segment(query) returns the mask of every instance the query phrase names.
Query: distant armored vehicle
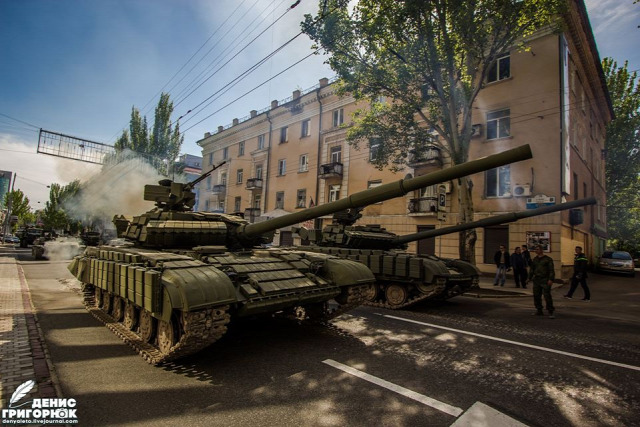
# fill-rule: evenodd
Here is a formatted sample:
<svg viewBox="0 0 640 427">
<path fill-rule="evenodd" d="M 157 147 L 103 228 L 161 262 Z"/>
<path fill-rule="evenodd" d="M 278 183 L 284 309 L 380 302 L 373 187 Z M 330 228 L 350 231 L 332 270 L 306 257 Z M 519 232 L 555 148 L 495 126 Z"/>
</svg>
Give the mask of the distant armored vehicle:
<svg viewBox="0 0 640 427">
<path fill-rule="evenodd" d="M 293 229 L 303 238 L 311 241 L 312 245 L 303 247 L 307 250 L 329 254 L 360 262 L 368 266 L 376 276 L 376 283 L 370 286 L 365 294 L 366 304 L 393 309 L 404 308 L 425 300 L 446 299 L 459 295 L 477 286 L 480 273 L 474 265 L 460 260 L 439 258 L 432 255 L 418 255 L 405 252 L 408 243 L 420 240 L 476 228 L 509 223 L 521 219 L 579 207 L 596 203 L 594 197 L 558 205 L 500 215 L 468 223 L 402 236 L 389 232 L 379 225 L 353 225 L 361 216 L 358 209 L 334 214 L 333 224 L 327 226 L 322 230 L 308 230 L 301 227 Z"/>
<path fill-rule="evenodd" d="M 20 239 L 20 248 L 27 248 L 28 246 L 33 244 L 36 239 L 44 236 L 44 231 L 42 228 L 30 227 L 25 227 L 18 235 Z"/>
<path fill-rule="evenodd" d="M 373 285 L 375 279 L 369 268 L 357 262 L 326 254 L 287 249 L 257 249 L 270 241 L 275 230 L 321 216 L 394 198 L 423 187 L 532 157 L 529 146 L 519 148 L 419 177 L 390 183 L 352 195 L 344 199 L 262 222 L 250 224 L 240 217 L 216 213 L 191 212 L 196 196 L 190 189 L 208 174 L 187 185 L 164 180 L 158 185 L 145 185 L 144 199 L 156 202 L 156 209 L 132 218 L 115 216 L 114 223 L 120 236 L 129 241 L 121 246 L 88 247 L 85 253 L 70 264 L 69 269 L 82 283 L 87 309 L 142 355 L 149 363 L 158 364 L 194 353 L 218 340 L 232 318 L 280 312 L 296 313 L 300 318 L 327 320 L 362 303 L 363 293 Z"/>
</svg>

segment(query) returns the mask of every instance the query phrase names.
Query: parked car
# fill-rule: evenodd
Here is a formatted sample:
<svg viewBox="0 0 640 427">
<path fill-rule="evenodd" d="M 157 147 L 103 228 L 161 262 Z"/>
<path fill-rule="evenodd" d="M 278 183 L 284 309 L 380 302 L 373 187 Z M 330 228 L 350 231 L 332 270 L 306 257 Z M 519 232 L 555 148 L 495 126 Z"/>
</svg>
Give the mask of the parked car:
<svg viewBox="0 0 640 427">
<path fill-rule="evenodd" d="M 624 273 L 630 275 L 631 277 L 635 277 L 634 262 L 630 254 L 624 251 L 605 251 L 599 259 L 597 267 L 598 271 L 605 272 L 605 271 L 609 272 Z"/>
<path fill-rule="evenodd" d="M 8 235 L 3 237 L 3 239 L 5 243 L 19 243 L 20 241 L 20 239 L 18 237 L 10 235 Z"/>
</svg>

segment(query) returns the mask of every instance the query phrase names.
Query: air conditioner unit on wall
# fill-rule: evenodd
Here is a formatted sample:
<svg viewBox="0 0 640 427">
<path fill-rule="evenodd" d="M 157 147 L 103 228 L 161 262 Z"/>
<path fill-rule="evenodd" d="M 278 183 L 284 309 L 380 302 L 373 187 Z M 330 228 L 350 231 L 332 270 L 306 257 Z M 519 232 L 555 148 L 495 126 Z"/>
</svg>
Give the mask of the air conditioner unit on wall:
<svg viewBox="0 0 640 427">
<path fill-rule="evenodd" d="M 531 188 L 530 184 L 515 184 L 514 188 L 513 189 L 513 195 L 517 197 L 521 197 L 530 196 L 531 194 Z"/>
<path fill-rule="evenodd" d="M 472 131 L 471 138 L 483 136 L 482 135 L 482 124 L 475 124 L 473 125 L 472 126 Z"/>
</svg>

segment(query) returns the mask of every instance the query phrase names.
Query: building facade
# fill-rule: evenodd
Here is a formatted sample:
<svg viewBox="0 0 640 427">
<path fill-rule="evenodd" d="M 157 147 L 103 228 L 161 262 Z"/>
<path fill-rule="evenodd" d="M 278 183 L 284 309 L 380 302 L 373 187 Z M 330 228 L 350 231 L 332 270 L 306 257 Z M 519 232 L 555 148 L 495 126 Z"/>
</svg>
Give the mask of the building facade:
<svg viewBox="0 0 640 427">
<path fill-rule="evenodd" d="M 534 159 L 473 175 L 473 199 L 476 219 L 592 196 L 597 198 L 599 204 L 585 208 L 580 222 L 567 211 L 477 230 L 476 265 L 485 272 L 494 271 L 493 256 L 501 243 L 512 249 L 523 244 L 541 243 L 555 262 L 558 278 L 570 275 L 575 245 L 583 246 L 593 261 L 604 249 L 606 234 L 606 202 L 604 182 L 604 154 L 605 128 L 613 114 L 604 76 L 584 5 L 581 0 L 571 1 L 564 34 L 541 31 L 528 43 L 529 51 L 510 50 L 499 58 L 474 106 L 474 129 L 469 158 L 474 159 L 525 144 L 532 146 Z M 417 176 L 449 166 L 449 158 L 437 144 L 427 144 L 410 153 L 407 166 L 399 172 L 375 169 L 369 161 L 376 155 L 376 140 L 358 148 L 347 144 L 345 136 L 351 115 L 356 109 L 368 107 L 348 96 L 340 97 L 327 79 L 321 79 L 318 85 L 305 91 L 294 91 L 291 97 L 260 111 L 254 110 L 246 117 L 205 135 L 198 143 L 202 148 L 204 167 L 227 161 L 203 187 L 201 209 L 228 213 L 241 212 L 251 221 L 277 216 L 342 198 L 350 194 L 409 176 Z M 360 224 L 382 224 L 388 230 L 402 235 L 457 224 L 458 206 L 456 184 L 450 182 L 365 208 Z M 456 233 L 411 244 L 409 251 L 458 258 L 458 237 Z M 277 235 L 276 244 L 300 243 L 287 228 Z M 446 207 L 438 206 L 438 192 L 446 193 Z M 322 218 L 315 226 L 328 224 L 332 218 Z"/>
<path fill-rule="evenodd" d="M 202 173 L 202 157 L 197 156 L 189 154 L 183 154 L 179 156 L 178 162 L 184 165 L 183 172 L 187 182 L 191 182 L 200 177 Z M 201 184 L 197 184 L 193 190 L 196 196 L 195 198 L 194 211 L 199 211 L 202 206 L 199 206 L 200 192 Z"/>
</svg>

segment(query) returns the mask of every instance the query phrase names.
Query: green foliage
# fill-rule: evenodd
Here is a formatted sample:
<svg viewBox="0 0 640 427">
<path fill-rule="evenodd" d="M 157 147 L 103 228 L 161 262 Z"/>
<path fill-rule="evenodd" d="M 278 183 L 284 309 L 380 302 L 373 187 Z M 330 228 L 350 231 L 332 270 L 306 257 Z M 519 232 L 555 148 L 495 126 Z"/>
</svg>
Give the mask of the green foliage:
<svg viewBox="0 0 640 427">
<path fill-rule="evenodd" d="M 516 46 L 521 46 L 521 39 L 545 26 L 554 24 L 558 15 L 564 10 L 565 2 L 561 0 L 525 0 L 521 1 L 487 0 L 470 1 L 458 0 L 360 0 L 350 14 L 345 0 L 322 1 L 319 17 L 306 16 L 302 28 L 330 56 L 328 63 L 341 79 L 340 92 L 352 94 L 358 100 L 374 100 L 382 95 L 393 100 L 386 108 L 383 116 L 375 109 L 362 109 L 357 114 L 347 136 L 349 142 L 355 145 L 368 142 L 369 138 L 390 135 L 382 138 L 382 154 L 373 162 L 379 167 L 404 164 L 409 150 L 426 142 L 419 127 L 431 128 L 441 136 L 443 148 L 450 152 L 455 163 L 467 161 L 471 131 L 471 107 L 483 85 L 489 68 L 501 54 Z"/>
<path fill-rule="evenodd" d="M 162 93 L 155 110 L 153 128 L 148 128 L 146 116 L 142 117 L 138 108 L 132 107 L 129 131 L 125 130 L 115 143 L 115 147 L 119 151 L 129 149 L 150 159 L 150 161 L 162 174 L 173 172 L 165 167 L 164 159 L 170 166 L 179 153 L 185 137 L 180 134 L 179 125 L 171 126 L 171 115 L 173 111 L 173 104 L 168 93 Z"/>
<path fill-rule="evenodd" d="M 614 246 L 624 251 L 633 248 L 640 249 L 640 89 L 640 79 L 637 72 L 629 72 L 627 62 L 620 66 L 610 58 L 606 58 L 602 61 L 613 106 L 615 117 L 607 127 L 606 146 L 606 170 L 607 208 L 607 230 Z"/>
<path fill-rule="evenodd" d="M 43 224 L 46 229 L 62 230 L 66 230 L 73 233 L 77 231 L 80 225 L 77 221 L 72 219 L 65 210 L 64 203 L 76 195 L 80 190 L 80 183 L 78 179 L 65 186 L 55 183 L 51 184 L 50 189 L 49 201 L 47 201 L 45 207 L 40 213 L 40 218 Z"/>
<path fill-rule="evenodd" d="M 24 225 L 24 220 L 30 212 L 29 199 L 24 194 L 21 190 L 17 189 L 6 193 L 4 197 L 4 206 L 11 206 L 11 215 L 18 216 L 18 221 L 19 225 Z"/>
<path fill-rule="evenodd" d="M 379 168 L 401 169 L 407 162 L 409 153 L 422 150 L 428 144 L 435 144 L 451 157 L 454 165 L 468 160 L 472 128 L 472 106 L 485 82 L 489 70 L 499 56 L 514 48 L 525 48 L 522 40 L 541 28 L 558 26 L 566 5 L 565 0 L 359 0 L 351 11 L 349 0 L 320 0 L 320 10 L 317 17 L 306 15 L 301 27 L 316 45 L 330 55 L 327 62 L 340 78 L 339 93 L 349 93 L 357 100 L 369 101 L 372 105 L 355 112 L 352 125 L 347 125 L 347 142 L 356 147 L 362 145 L 371 146 L 371 140 L 379 143 L 377 155 L 371 162 Z M 459 180 L 457 195 L 460 203 L 460 222 L 473 221 L 472 182 L 468 179 Z M 474 261 L 475 231 L 467 231 L 461 237 L 460 257 Z M 375 103 L 382 96 L 389 99 L 389 103 Z"/>
</svg>

